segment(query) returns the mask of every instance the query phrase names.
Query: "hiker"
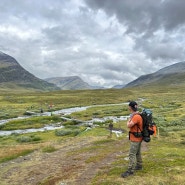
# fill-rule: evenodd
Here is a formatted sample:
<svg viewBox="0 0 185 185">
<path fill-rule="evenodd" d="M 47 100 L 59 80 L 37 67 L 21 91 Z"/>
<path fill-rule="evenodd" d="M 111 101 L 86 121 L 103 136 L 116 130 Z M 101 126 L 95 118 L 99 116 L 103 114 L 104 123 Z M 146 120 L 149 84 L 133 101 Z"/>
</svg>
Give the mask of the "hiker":
<svg viewBox="0 0 185 185">
<path fill-rule="evenodd" d="M 141 170 L 142 168 L 141 148 L 142 139 L 142 133 L 141 133 L 143 125 L 143 121 L 141 116 L 139 114 L 138 109 L 138 105 L 135 101 L 131 101 L 128 106 L 129 110 L 131 113 L 130 117 L 127 123 L 127 127 L 130 129 L 129 134 L 130 145 L 129 158 L 129 163 L 127 171 L 121 174 L 121 177 L 125 178 L 131 175 L 133 175 L 135 170 Z"/>
<path fill-rule="evenodd" d="M 111 138 L 112 136 L 113 124 L 111 122 L 109 125 L 110 135 Z"/>
<path fill-rule="evenodd" d="M 41 113 L 43 113 L 43 109 L 41 107 L 40 112 Z"/>
</svg>

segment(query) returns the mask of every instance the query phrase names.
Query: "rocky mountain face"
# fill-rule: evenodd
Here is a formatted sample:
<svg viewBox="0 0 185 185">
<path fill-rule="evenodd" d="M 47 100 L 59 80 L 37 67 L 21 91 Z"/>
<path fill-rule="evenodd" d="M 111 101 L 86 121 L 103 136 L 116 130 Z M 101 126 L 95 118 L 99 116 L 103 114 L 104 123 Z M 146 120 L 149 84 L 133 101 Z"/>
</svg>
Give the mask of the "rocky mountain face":
<svg viewBox="0 0 185 185">
<path fill-rule="evenodd" d="M 59 88 L 55 85 L 47 82 L 36 77 L 27 71 L 12 57 L 4 53 L 0 52 L 0 85 L 4 87 L 11 84 L 15 85 L 19 87 L 30 89 L 46 90 L 50 91 L 51 90 L 59 90 Z"/>
<path fill-rule="evenodd" d="M 161 69 L 158 71 L 154 73 L 140 76 L 140 77 L 133 81 L 127 84 L 125 87 L 145 86 L 150 85 L 185 85 L 185 62 L 181 62 L 174 64 Z"/>
<path fill-rule="evenodd" d="M 76 76 L 71 76 L 67 77 L 57 77 L 49 78 L 45 79 L 46 81 L 57 85 L 60 89 L 65 90 L 77 90 L 81 89 L 79 90 L 88 89 L 92 89 L 92 87 L 87 83 L 83 81 L 80 77 Z"/>
</svg>

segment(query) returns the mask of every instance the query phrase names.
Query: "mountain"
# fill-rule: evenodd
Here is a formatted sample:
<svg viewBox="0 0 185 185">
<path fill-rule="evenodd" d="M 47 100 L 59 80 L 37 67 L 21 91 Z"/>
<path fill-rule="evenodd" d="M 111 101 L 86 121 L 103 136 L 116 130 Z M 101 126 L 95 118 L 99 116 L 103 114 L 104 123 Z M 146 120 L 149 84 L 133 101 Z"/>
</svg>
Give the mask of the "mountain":
<svg viewBox="0 0 185 185">
<path fill-rule="evenodd" d="M 57 85 L 60 89 L 65 90 L 70 90 L 74 89 L 72 90 L 87 89 L 92 89 L 92 87 L 87 83 L 83 81 L 80 77 L 76 76 L 70 76 L 68 77 L 54 77 L 45 79 L 46 81 Z"/>
<path fill-rule="evenodd" d="M 125 87 L 125 85 L 116 85 L 111 88 L 115 89 L 121 89 Z"/>
<path fill-rule="evenodd" d="M 140 77 L 133 81 L 127 84 L 125 87 L 145 86 L 152 85 L 173 85 L 171 86 L 178 85 L 185 85 L 185 62 L 179 62 L 161 69 L 158 71 L 154 73 L 149 74 L 140 76 Z"/>
<path fill-rule="evenodd" d="M 54 90 L 59 90 L 59 88 L 55 85 L 47 82 L 36 77 L 27 71 L 12 57 L 4 53 L 0 52 L 0 87 L 6 88 L 7 87 L 12 88 L 16 87 L 26 89 L 48 90 L 46 91 Z"/>
</svg>

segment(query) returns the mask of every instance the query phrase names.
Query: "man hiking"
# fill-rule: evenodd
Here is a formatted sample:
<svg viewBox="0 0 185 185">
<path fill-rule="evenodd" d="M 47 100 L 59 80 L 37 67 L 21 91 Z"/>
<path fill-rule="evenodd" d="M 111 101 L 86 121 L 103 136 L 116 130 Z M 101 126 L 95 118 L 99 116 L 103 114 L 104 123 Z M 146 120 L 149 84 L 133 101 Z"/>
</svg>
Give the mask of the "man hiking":
<svg viewBox="0 0 185 185">
<path fill-rule="evenodd" d="M 130 117 L 127 123 L 127 127 L 130 129 L 129 134 L 130 146 L 129 157 L 129 161 L 128 170 L 120 175 L 124 178 L 132 175 L 133 175 L 135 170 L 141 170 L 142 168 L 141 148 L 142 139 L 142 133 L 141 133 L 143 129 L 143 122 L 142 118 L 139 114 L 138 109 L 138 105 L 135 101 L 131 101 L 128 106 L 129 110 L 131 113 Z"/>
</svg>

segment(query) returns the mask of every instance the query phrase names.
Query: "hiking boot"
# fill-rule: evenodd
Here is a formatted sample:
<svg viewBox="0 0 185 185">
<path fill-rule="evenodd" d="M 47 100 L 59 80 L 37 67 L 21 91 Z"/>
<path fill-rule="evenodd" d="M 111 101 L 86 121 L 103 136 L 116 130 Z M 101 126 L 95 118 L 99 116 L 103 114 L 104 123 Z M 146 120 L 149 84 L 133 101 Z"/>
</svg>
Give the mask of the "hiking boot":
<svg viewBox="0 0 185 185">
<path fill-rule="evenodd" d="M 135 174 L 131 171 L 127 171 L 123 173 L 122 172 L 121 177 L 125 178 L 129 176 Z"/>
<path fill-rule="evenodd" d="M 137 166 L 136 165 L 135 170 L 142 170 L 142 166 Z"/>
</svg>

